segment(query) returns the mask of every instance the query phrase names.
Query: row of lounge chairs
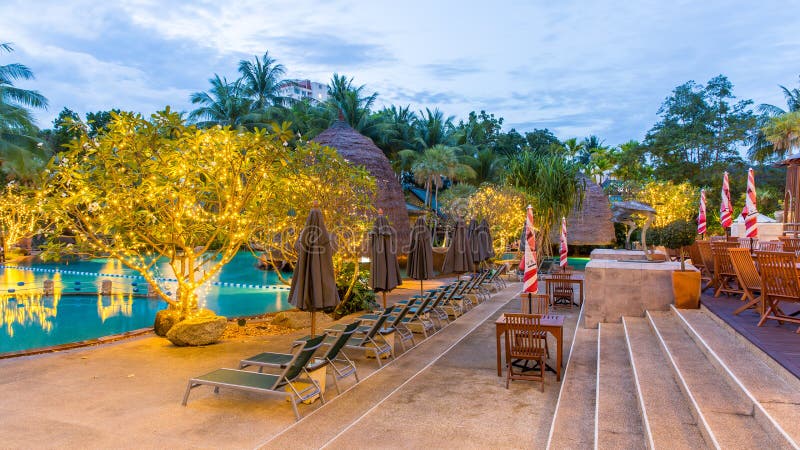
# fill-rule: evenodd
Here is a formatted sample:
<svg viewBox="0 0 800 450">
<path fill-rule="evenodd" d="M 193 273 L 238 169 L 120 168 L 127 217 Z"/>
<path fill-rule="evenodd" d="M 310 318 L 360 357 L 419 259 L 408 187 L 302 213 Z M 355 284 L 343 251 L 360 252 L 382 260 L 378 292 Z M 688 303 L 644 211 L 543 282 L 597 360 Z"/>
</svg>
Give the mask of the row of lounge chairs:
<svg viewBox="0 0 800 450">
<path fill-rule="evenodd" d="M 337 393 L 340 393 L 339 380 L 352 376 L 359 382 L 356 364 L 345 352 L 363 352 L 375 357 L 379 368 L 383 365 L 382 359 L 395 357 L 394 348 L 386 337 L 394 333 L 394 341 L 401 346 L 404 352 L 416 345 L 414 331 L 426 337 L 437 329 L 441 329 L 473 307 L 473 299 L 479 303 L 489 299 L 492 291 L 505 287 L 505 283 L 500 276 L 503 269 L 497 268 L 473 274 L 469 279 L 456 281 L 447 286 L 429 290 L 423 295 L 413 296 L 378 313 L 363 315 L 351 323 L 334 325 L 323 334 L 315 337 L 307 336 L 296 340 L 294 351 L 287 353 L 266 352 L 240 360 L 238 369 L 221 368 L 189 380 L 182 403 L 185 407 L 192 389 L 202 386 L 212 386 L 217 394 L 222 387 L 290 399 L 297 421 L 301 418 L 297 405 L 302 402 L 309 402 L 318 397 L 323 405 L 325 401 L 322 387 L 310 374 L 325 367 L 332 376 Z M 313 357 L 320 349 L 325 349 L 321 356 Z M 257 367 L 257 371 L 247 369 Z"/>
</svg>

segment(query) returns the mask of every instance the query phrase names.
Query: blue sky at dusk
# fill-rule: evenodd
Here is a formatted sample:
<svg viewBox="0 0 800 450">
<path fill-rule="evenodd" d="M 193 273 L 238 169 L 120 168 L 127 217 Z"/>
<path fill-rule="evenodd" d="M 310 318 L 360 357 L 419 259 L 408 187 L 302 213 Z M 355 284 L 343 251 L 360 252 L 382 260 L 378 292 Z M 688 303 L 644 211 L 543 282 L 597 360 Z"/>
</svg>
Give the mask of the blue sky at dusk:
<svg viewBox="0 0 800 450">
<path fill-rule="evenodd" d="M 611 145 L 642 137 L 656 121 L 658 107 L 674 87 L 691 79 L 702 84 L 720 73 L 728 76 L 738 97 L 785 106 L 778 84 L 797 88 L 800 71 L 800 1 L 640 1 L 636 2 L 516 1 L 292 1 L 173 2 L 144 0 L 39 2 L 8 0 L 0 3 L 0 42 L 12 42 L 16 52 L 0 54 L 0 65 L 18 61 L 33 69 L 36 79 L 18 85 L 38 90 L 50 100 L 49 110 L 35 113 L 40 126 L 47 128 L 64 105 L 80 113 L 114 108 L 149 113 L 169 105 L 178 110 L 191 111 L 190 93 L 205 90 L 213 73 L 235 79 L 237 62 L 267 50 L 288 68 L 287 77 L 327 82 L 335 71 L 380 94 L 378 105 L 411 105 L 414 110 L 434 106 L 459 119 L 470 111 L 483 109 L 505 118 L 505 129 L 551 128 L 561 139 L 596 134 Z"/>
</svg>

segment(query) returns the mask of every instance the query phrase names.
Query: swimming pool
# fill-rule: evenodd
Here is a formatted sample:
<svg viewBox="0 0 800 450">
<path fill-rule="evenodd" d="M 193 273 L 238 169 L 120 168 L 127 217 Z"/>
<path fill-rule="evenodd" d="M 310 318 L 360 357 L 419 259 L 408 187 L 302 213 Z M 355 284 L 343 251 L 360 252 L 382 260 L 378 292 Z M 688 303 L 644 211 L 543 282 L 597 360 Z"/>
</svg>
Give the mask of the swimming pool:
<svg viewBox="0 0 800 450">
<path fill-rule="evenodd" d="M 133 295 L 146 292 L 146 283 L 134 272 L 109 259 L 95 259 L 58 264 L 46 263 L 22 264 L 10 264 L 0 269 L 0 354 L 83 341 L 153 326 L 156 311 L 167 307 L 163 301 Z M 198 292 L 202 306 L 228 317 L 250 316 L 288 309 L 288 288 L 282 285 L 274 272 L 263 271 L 256 269 L 256 258 L 248 252 L 240 252 L 211 283 Z M 164 263 L 157 273 L 168 290 L 172 274 Z M 45 280 L 53 280 L 56 292 L 54 296 L 42 296 L 41 290 Z M 112 296 L 97 296 L 103 279 L 112 281 Z"/>
</svg>

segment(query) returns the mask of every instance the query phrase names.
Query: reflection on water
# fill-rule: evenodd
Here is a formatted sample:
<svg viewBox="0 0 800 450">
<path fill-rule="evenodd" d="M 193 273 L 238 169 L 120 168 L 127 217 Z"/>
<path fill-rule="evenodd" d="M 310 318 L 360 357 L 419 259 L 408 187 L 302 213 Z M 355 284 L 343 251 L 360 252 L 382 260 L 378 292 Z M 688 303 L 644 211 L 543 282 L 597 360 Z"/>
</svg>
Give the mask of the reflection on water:
<svg viewBox="0 0 800 450">
<path fill-rule="evenodd" d="M 106 296 L 98 295 L 97 304 L 97 313 L 103 323 L 109 318 L 122 315 L 120 316 L 130 317 L 133 312 L 133 294 L 116 293 L 111 295 Z"/>
<path fill-rule="evenodd" d="M 0 315 L 5 330 L 8 337 L 14 337 L 14 325 L 26 327 L 36 326 L 44 332 L 50 332 L 53 327 L 52 319 L 57 316 L 60 295 L 51 297 L 45 297 L 39 294 L 31 294 L 33 295 L 15 296 L 6 295 L 0 298 Z"/>
<path fill-rule="evenodd" d="M 146 292 L 143 280 L 135 278 L 136 274 L 112 259 L 95 259 L 59 264 L 25 263 L 38 271 L 0 267 L 0 353 L 11 352 L 75 342 L 152 327 L 156 312 L 166 307 L 165 303 L 156 298 L 146 298 L 135 294 Z M 213 281 L 240 284 L 236 286 L 214 286 L 207 284 L 197 291 L 202 306 L 226 317 L 252 316 L 290 308 L 287 291 L 248 288 L 247 285 L 271 285 L 279 283 L 276 274 L 255 269 L 256 258 L 244 252 L 236 256 Z M 112 282 L 111 295 L 99 296 L 103 280 Z M 43 288 L 46 281 L 53 281 L 53 296 L 44 296 Z M 168 277 L 172 272 L 163 266 L 158 268 L 158 275 Z M 70 271 L 63 274 L 57 270 Z"/>
</svg>

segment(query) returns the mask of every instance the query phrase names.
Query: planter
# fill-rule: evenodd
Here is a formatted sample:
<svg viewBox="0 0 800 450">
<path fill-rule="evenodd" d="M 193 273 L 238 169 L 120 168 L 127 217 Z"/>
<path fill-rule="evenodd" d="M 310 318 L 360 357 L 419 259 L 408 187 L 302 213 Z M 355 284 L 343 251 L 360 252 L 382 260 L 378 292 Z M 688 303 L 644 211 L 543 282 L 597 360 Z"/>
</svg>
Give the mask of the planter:
<svg viewBox="0 0 800 450">
<path fill-rule="evenodd" d="M 675 307 L 683 309 L 698 309 L 699 307 L 701 280 L 701 275 L 699 271 L 683 271 L 677 270 L 672 273 L 673 292 L 675 300 Z"/>
</svg>

